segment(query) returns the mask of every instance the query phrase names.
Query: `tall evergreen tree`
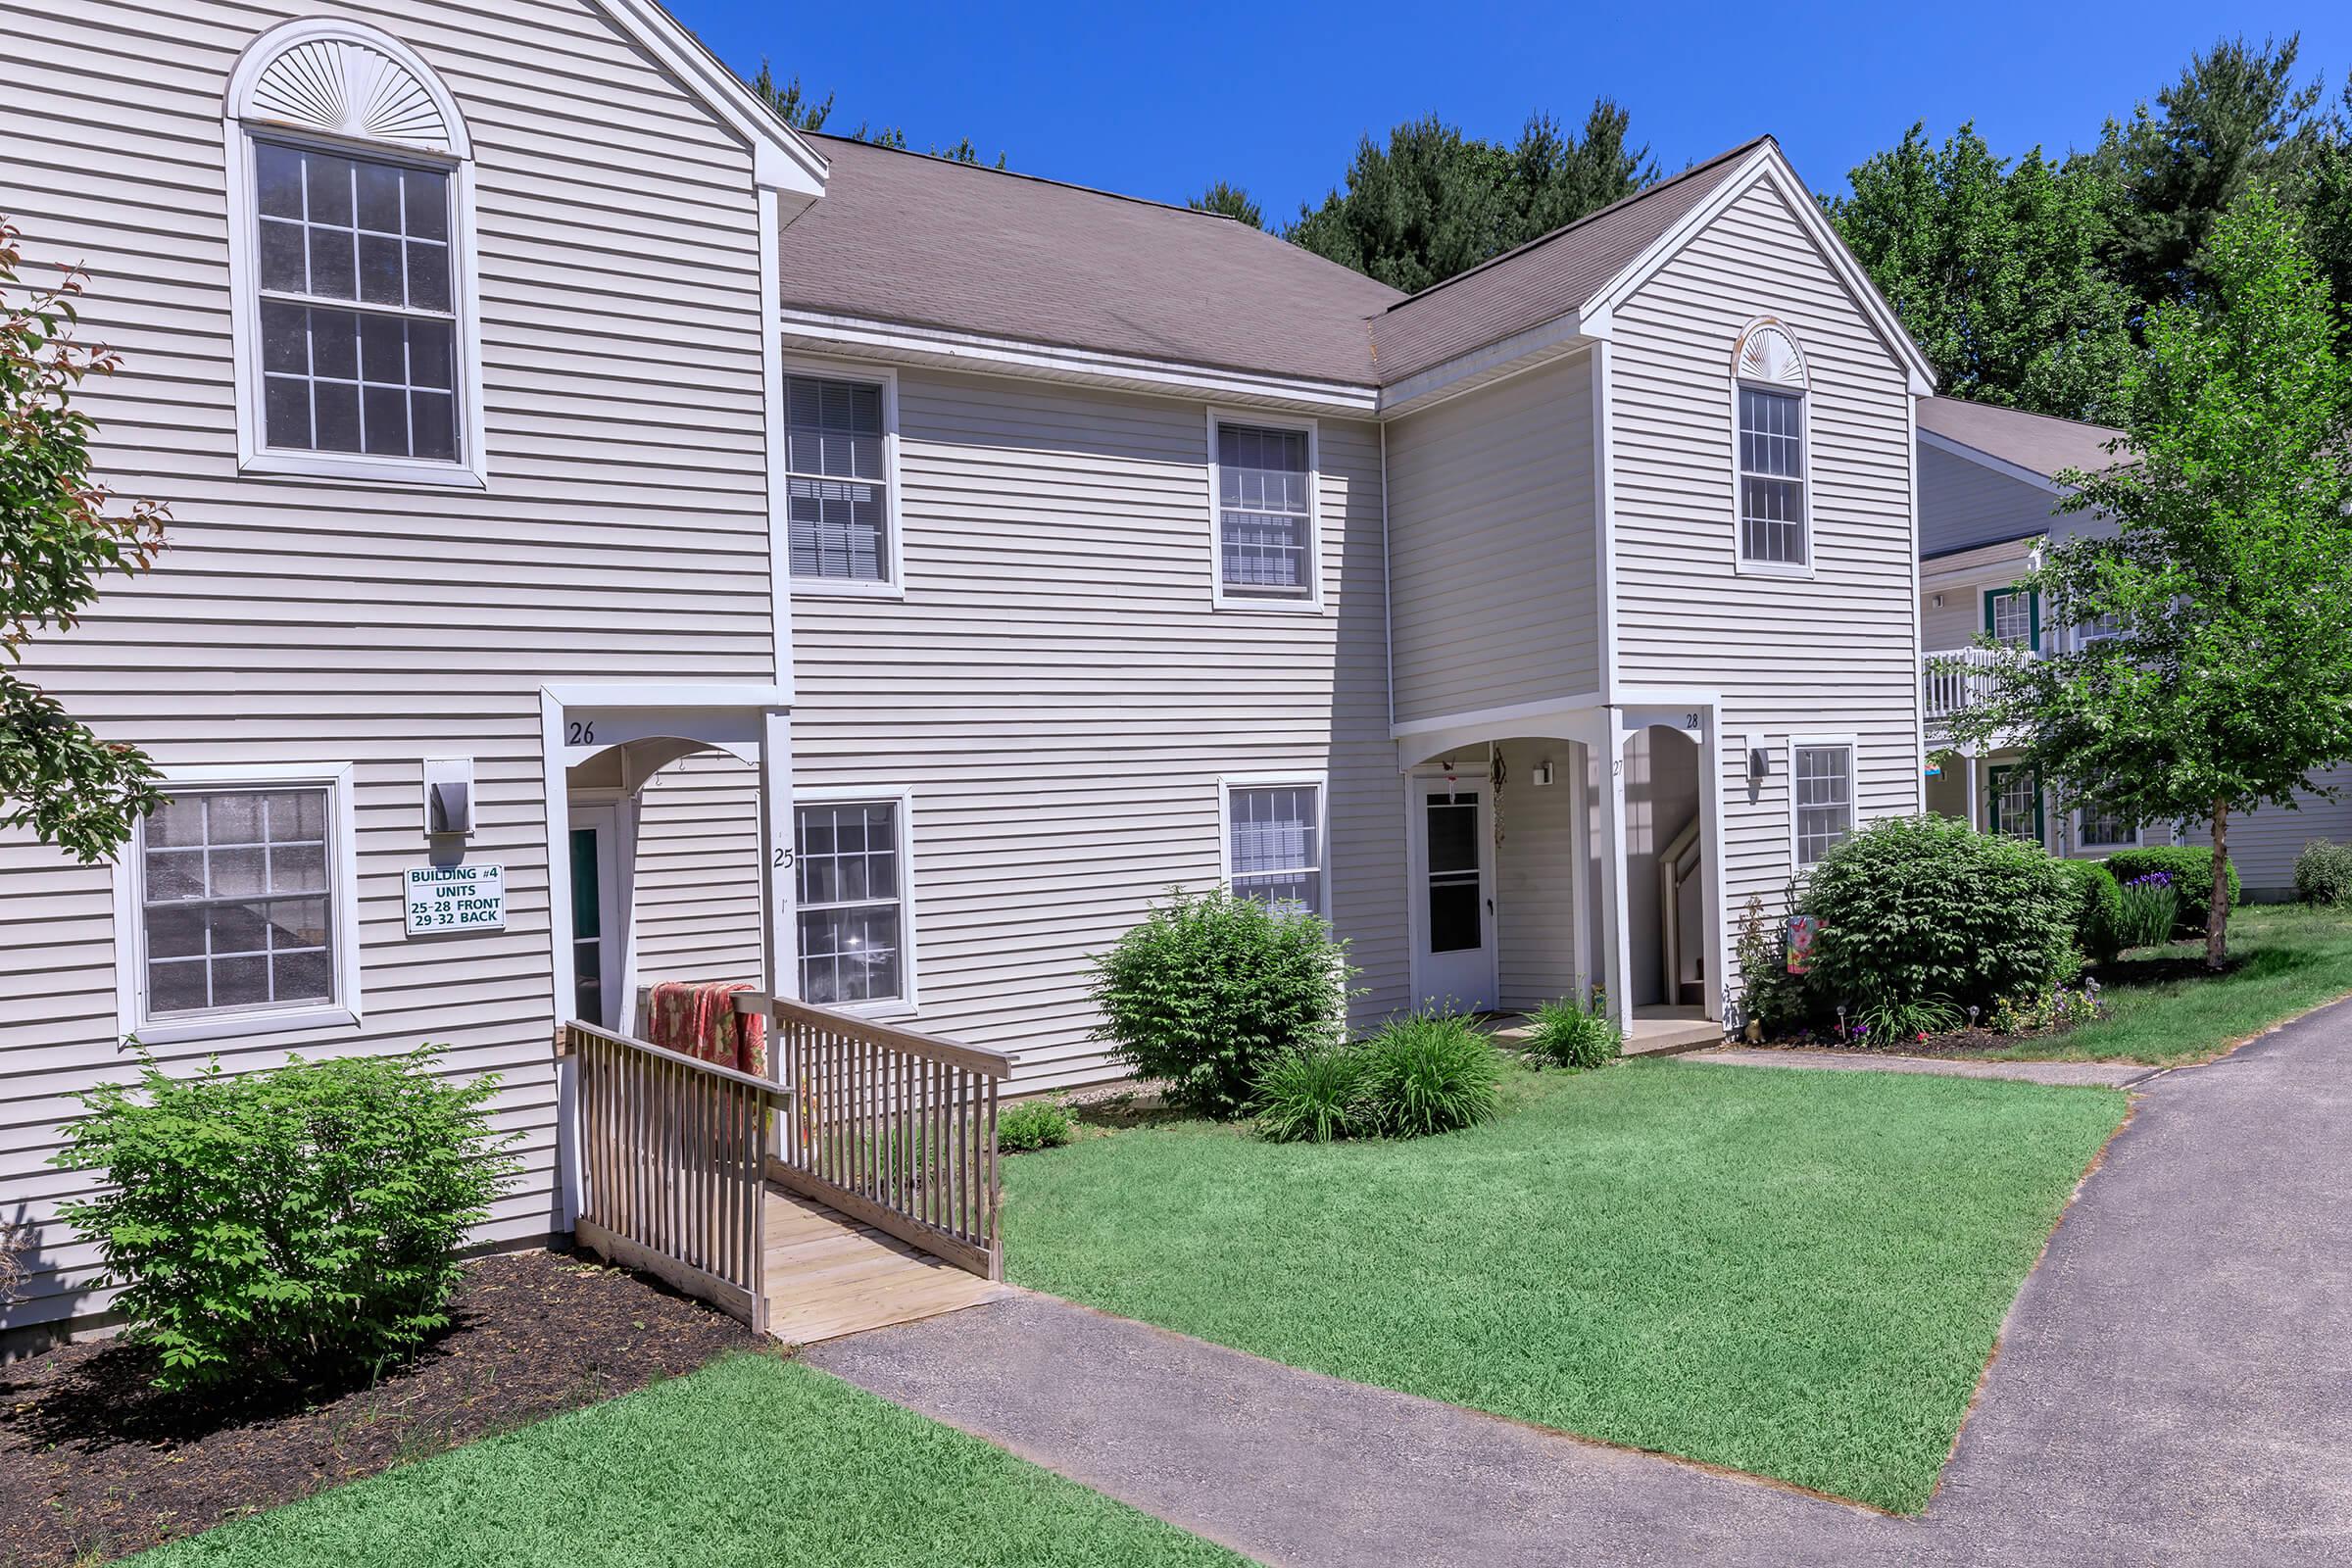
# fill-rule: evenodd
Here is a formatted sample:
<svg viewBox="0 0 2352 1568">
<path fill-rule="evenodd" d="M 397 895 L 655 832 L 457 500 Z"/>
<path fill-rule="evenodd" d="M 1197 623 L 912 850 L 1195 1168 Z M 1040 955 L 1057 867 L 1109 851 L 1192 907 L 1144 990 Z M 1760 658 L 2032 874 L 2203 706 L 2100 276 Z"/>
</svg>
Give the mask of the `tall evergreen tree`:
<svg viewBox="0 0 2352 1568">
<path fill-rule="evenodd" d="M 1628 116 L 1606 98 L 1593 104 L 1581 136 L 1568 134 L 1548 115 L 1532 115 L 1515 146 L 1474 138 L 1433 115 L 1395 127 L 1385 147 L 1364 136 L 1347 173 L 1345 190 L 1333 190 L 1319 207 L 1303 207 L 1283 237 L 1408 293 L 1430 286 L 1637 191 L 1655 180 L 1659 172 L 1646 146 L 1628 146 Z"/>
<path fill-rule="evenodd" d="M 1942 389 L 1954 395 L 2060 416 L 2098 420 L 2109 416 L 2129 339 L 2134 302 L 2105 270 L 2100 254 L 2113 243 L 2112 194 L 2098 167 L 2082 161 L 2056 166 L 2035 149 L 2012 165 L 1996 157 L 1970 122 L 1936 147 L 1915 123 L 1896 148 L 1877 155 L 1850 172 L 1851 195 L 1827 203 L 1832 220 L 1936 368 Z"/>
<path fill-rule="evenodd" d="M 1264 228 L 1262 212 L 1258 204 L 1241 187 L 1222 180 L 1212 182 L 1199 195 L 1189 199 L 1187 205 L 1193 210 L 1218 213 L 1256 228 Z"/>
</svg>

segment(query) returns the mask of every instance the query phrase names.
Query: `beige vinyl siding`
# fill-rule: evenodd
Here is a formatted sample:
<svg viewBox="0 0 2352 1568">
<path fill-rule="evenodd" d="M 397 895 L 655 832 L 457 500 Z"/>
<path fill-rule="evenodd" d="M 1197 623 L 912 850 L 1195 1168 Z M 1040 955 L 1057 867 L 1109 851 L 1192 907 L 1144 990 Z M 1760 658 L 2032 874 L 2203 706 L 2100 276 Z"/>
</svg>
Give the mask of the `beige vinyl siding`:
<svg viewBox="0 0 2352 1568">
<path fill-rule="evenodd" d="M 763 967 L 761 941 L 759 770 L 728 753 L 707 752 L 689 756 L 656 772 L 638 792 L 633 870 L 634 908 L 631 923 L 637 988 L 670 980 L 761 983 Z"/>
<path fill-rule="evenodd" d="M 1922 555 L 1931 558 L 2036 537 L 2050 530 L 2059 497 L 2046 489 L 1922 440 L 1918 447 Z"/>
<path fill-rule="evenodd" d="M 2042 535 L 1983 546 L 1923 563 L 1921 572 L 1922 648 L 1930 653 L 1968 648 L 1984 629 L 1984 593 L 2014 584 L 2030 567 L 2032 555 Z M 2045 647 L 2054 646 L 2047 640 L 2054 628 L 2044 621 Z"/>
<path fill-rule="evenodd" d="M 1102 1044 L 1090 1040 L 1089 962 L 1173 885 L 1207 887 L 1220 875 L 1218 775 L 1329 772 L 1331 887 L 1336 921 L 1364 972 L 1363 1016 L 1398 1005 L 1404 989 L 1400 794 L 1387 732 L 1377 429 L 1326 419 L 1317 433 L 1324 611 L 1212 610 L 1206 412 L 1200 404 L 907 369 L 899 376 L 906 597 L 901 601 L 795 596 L 795 787 L 910 789 L 921 1028 L 1013 1052 L 1022 1091 L 1114 1077 Z"/>
<path fill-rule="evenodd" d="M 1503 842 L 1494 853 L 1498 1006 L 1527 1011 L 1543 1002 L 1575 997 L 1577 941 L 1574 913 L 1580 841 L 1573 808 L 1578 794 L 1570 779 L 1585 764 L 1582 749 L 1560 741 L 1513 740 L 1498 746 L 1508 770 L 1501 802 Z M 1541 788 L 1533 784 L 1535 766 L 1545 760 L 1552 762 L 1554 783 Z"/>
<path fill-rule="evenodd" d="M 1388 428 L 1389 524 L 1396 720 L 1404 722 L 1532 702 L 1589 697 L 1597 692 L 1600 643 L 1593 504 L 1592 368 L 1589 356 L 1579 356 L 1406 416 Z"/>
<path fill-rule="evenodd" d="M 539 692 L 548 679 L 772 680 L 752 154 L 585 0 L 436 0 L 431 5 L 257 0 L 0 2 L 0 52 L 16 64 L 0 109 L 0 208 L 24 229 L 36 282 L 69 258 L 88 265 L 87 334 L 122 352 L 123 372 L 90 388 L 103 475 L 122 492 L 171 504 L 170 547 L 153 576 L 112 589 L 76 631 L 35 642 L 30 670 L 106 736 L 144 745 L 164 763 L 353 762 L 364 1024 L 164 1048 L 172 1070 L 271 1064 L 287 1051 L 377 1053 L 441 1042 L 453 1072 L 500 1071 L 499 1123 L 520 1134 L 526 1175 L 487 1227 L 489 1240 L 526 1239 L 560 1227 Z M 473 139 L 488 491 L 237 476 L 220 112 L 237 52 L 271 24 L 323 11 L 375 24 L 412 45 L 455 94 Z M 108 870 L 77 867 L 17 836 L 0 846 L 0 1212 L 40 1226 L 32 1300 L 5 1321 L 24 1325 L 98 1309 L 93 1254 L 52 1221 L 58 1201 L 89 1191 L 88 1178 L 46 1166 L 78 1091 L 128 1070 L 115 1047 L 117 952 Z M 508 929 L 430 943 L 404 939 L 399 878 L 427 858 L 418 806 L 421 758 L 473 757 L 480 822 L 467 858 L 507 867 Z"/>
<path fill-rule="evenodd" d="M 2309 842 L 2323 838 L 2338 844 L 2352 844 L 2352 762 L 2310 774 L 2312 781 L 2346 792 L 2333 802 L 2311 793 L 2298 793 L 2296 810 L 2268 807 L 2230 818 L 2225 831 L 2230 858 L 2237 869 L 2243 894 L 2247 899 L 2278 900 L 2294 897 L 2294 861 Z M 2182 842 L 2210 849 L 2210 829 L 2199 825 L 2182 835 Z"/>
<path fill-rule="evenodd" d="M 1724 942 L 1729 948 L 1751 894 L 1776 905 L 1792 867 L 1788 742 L 1793 737 L 1851 736 L 1858 744 L 1856 801 L 1860 820 L 1921 808 L 1920 706 L 1908 396 L 1904 366 L 1775 188 L 1757 183 L 1743 192 L 1617 309 L 1612 349 L 1614 520 L 1620 681 L 1632 702 L 1639 687 L 1719 691 L 1724 703 L 1717 760 L 1724 842 Z M 1732 437 L 1732 358 L 1742 327 L 1767 315 L 1788 325 L 1810 371 L 1812 576 L 1798 579 L 1737 572 Z M 1771 747 L 1772 769 L 1759 787 L 1748 785 L 1738 740 L 1750 733 Z"/>
</svg>

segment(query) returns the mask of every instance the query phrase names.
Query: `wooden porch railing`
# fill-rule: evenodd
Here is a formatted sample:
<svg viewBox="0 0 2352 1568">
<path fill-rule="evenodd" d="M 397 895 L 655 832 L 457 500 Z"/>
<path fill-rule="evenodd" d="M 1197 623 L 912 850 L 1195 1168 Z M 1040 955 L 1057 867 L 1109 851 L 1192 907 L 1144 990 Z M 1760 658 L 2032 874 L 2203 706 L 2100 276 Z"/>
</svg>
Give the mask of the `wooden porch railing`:
<svg viewBox="0 0 2352 1568">
<path fill-rule="evenodd" d="M 996 1140 L 999 1093 L 1011 1065 L 1002 1053 L 960 1045 L 800 1003 L 743 994 L 737 1008 L 769 1016 L 773 1081 L 702 1061 L 575 1020 L 559 1030 L 558 1053 L 575 1059 L 583 1191 L 576 1239 L 615 1262 L 643 1269 L 762 1330 L 768 1294 L 764 1250 L 766 1184 L 770 1180 L 991 1281 L 1003 1278 Z"/>
</svg>

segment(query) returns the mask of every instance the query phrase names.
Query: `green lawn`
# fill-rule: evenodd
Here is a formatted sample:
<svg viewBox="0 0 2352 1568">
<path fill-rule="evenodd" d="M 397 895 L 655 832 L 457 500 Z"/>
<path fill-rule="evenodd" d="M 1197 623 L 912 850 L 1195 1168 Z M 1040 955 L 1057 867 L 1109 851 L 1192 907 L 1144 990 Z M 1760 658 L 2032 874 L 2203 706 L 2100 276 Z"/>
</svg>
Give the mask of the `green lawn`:
<svg viewBox="0 0 2352 1568">
<path fill-rule="evenodd" d="M 143 1568 L 228 1565 L 232 1568 L 791 1568 L 977 1565 L 1128 1568 L 1132 1565 L 1244 1565 L 1246 1560 L 957 1432 L 795 1363 L 746 1353 L 670 1382 L 471 1446 L 160 1548 L 133 1560 Z"/>
<path fill-rule="evenodd" d="M 1192 1122 L 1133 1129 L 1006 1161 L 1005 1255 L 1018 1283 L 1298 1366 L 1615 1442 L 1712 1461 L 1902 1511 L 1925 1505 L 2011 1299 L 2082 1171 L 2125 1113 L 2121 1093 L 1952 1078 L 1786 1071 L 1651 1061 L 1577 1075 L 1510 1071 L 1506 1114 L 1484 1128 L 1418 1142 L 1275 1147 L 1240 1128 Z"/>
<path fill-rule="evenodd" d="M 2057 1039 L 2017 1047 L 1997 1054 L 2024 1059 L 2120 1059 L 2161 1064 L 2203 1059 L 2302 1011 L 2352 991 L 2352 912 L 2291 906 L 2243 906 L 2232 913 L 2229 936 L 2230 955 L 2245 961 L 2218 979 L 2200 976 L 2149 979 L 2150 970 L 2202 957 L 2202 940 L 2136 951 L 2097 970 L 2110 1016 Z"/>
</svg>

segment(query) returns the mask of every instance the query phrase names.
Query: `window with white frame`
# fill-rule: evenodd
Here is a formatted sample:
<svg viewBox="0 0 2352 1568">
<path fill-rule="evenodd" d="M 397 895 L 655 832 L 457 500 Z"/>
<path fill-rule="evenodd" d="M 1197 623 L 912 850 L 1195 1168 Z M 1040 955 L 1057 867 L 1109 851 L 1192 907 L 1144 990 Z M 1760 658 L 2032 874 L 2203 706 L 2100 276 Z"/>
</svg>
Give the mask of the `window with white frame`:
<svg viewBox="0 0 2352 1568">
<path fill-rule="evenodd" d="M 2029 651 L 2038 650 L 2039 636 L 2039 609 L 2037 596 L 2030 590 L 2012 589 L 1989 590 L 1985 599 L 1985 628 L 1994 641 L 2006 647 Z"/>
<path fill-rule="evenodd" d="M 1230 786 L 1227 795 L 1227 861 L 1230 889 L 1238 897 L 1257 900 L 1278 908 L 1322 913 L 1323 854 L 1320 786 L 1310 783 Z"/>
<path fill-rule="evenodd" d="M 2079 814 L 2078 847 L 2084 849 L 2117 849 L 2137 847 L 2139 840 L 2137 825 L 2122 814 L 2108 808 L 2085 806 Z"/>
<path fill-rule="evenodd" d="M 1814 864 L 1850 834 L 1853 827 L 1853 754 L 1851 746 L 1839 745 L 1799 745 L 1793 749 L 1792 779 L 1796 863 L 1801 868 Z"/>
<path fill-rule="evenodd" d="M 1266 426 L 1221 419 L 1214 420 L 1218 594 L 1223 600 L 1308 603 L 1316 599 L 1312 432 L 1306 428 Z"/>
<path fill-rule="evenodd" d="M 2110 613 L 2085 620 L 2075 627 L 2075 646 L 2079 649 L 2087 648 L 2096 643 L 2116 638 L 2122 635 L 2122 624 L 2120 616 Z"/>
<path fill-rule="evenodd" d="M 132 858 L 141 1004 L 135 1021 L 141 1024 L 332 1004 L 338 995 L 336 903 L 345 891 L 334 886 L 333 803 L 329 787 L 184 787 L 139 824 Z"/>
<path fill-rule="evenodd" d="M 1806 372 L 1801 354 L 1786 328 L 1770 322 L 1757 324 L 1742 338 L 1735 362 L 1735 417 L 1739 557 L 1744 566 L 1803 568 L 1810 564 L 1806 446 Z"/>
<path fill-rule="evenodd" d="M 794 372 L 786 377 L 788 553 L 794 578 L 877 583 L 890 579 L 887 420 L 889 394 L 885 383 Z"/>
<path fill-rule="evenodd" d="M 796 807 L 799 964 L 803 999 L 813 1004 L 854 1004 L 906 1000 L 906 915 L 903 803 L 896 799 L 847 802 L 807 802 Z"/>
<path fill-rule="evenodd" d="M 256 41 L 230 80 L 232 287 L 237 297 L 242 457 L 249 467 L 360 477 L 478 483 L 476 366 L 466 319 L 466 138 L 453 103 L 421 62 L 391 37 L 361 24 L 321 20 L 283 24 Z"/>
</svg>

